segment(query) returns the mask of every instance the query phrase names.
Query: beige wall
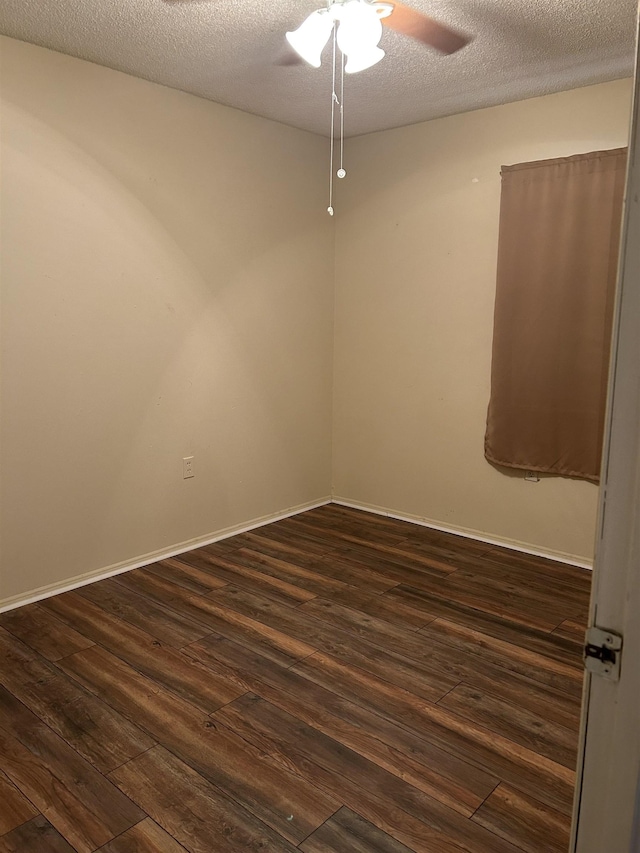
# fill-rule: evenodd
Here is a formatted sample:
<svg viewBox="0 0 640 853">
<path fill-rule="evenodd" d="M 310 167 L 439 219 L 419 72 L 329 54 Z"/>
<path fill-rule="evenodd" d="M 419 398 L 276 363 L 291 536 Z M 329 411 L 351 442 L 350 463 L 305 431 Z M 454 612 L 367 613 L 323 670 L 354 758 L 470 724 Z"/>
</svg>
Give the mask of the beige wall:
<svg viewBox="0 0 640 853">
<path fill-rule="evenodd" d="M 351 140 L 347 149 L 349 175 L 336 202 L 336 298 L 333 484 L 335 497 L 553 553 L 591 559 L 598 488 L 586 482 L 547 477 L 537 484 L 524 482 L 521 475 L 496 470 L 483 459 L 483 440 L 489 385 L 501 165 L 626 145 L 630 112 L 631 81 L 619 81 L 456 116 Z"/>
<path fill-rule="evenodd" d="M 535 485 L 491 468 L 481 456 L 488 385 L 501 164 L 622 145 L 626 140 L 631 86 L 623 81 L 453 117 L 348 141 L 349 180 L 340 185 L 335 221 L 325 215 L 326 140 L 68 57 L 4 38 L 1 47 L 2 145 L 2 503 L 0 604 L 322 499 L 330 494 L 332 401 L 334 409 L 333 489 L 336 497 L 554 553 L 590 557 L 597 490 L 590 484 L 552 478 Z M 182 480 L 182 457 L 195 455 L 195 479 Z M 332 397 L 332 333 L 336 358 Z M 334 223 L 336 296 L 334 333 Z"/>
<path fill-rule="evenodd" d="M 1 601 L 293 507 L 328 496 L 330 487 L 333 273 L 333 230 L 325 211 L 325 143 L 317 137 L 75 59 L 2 38 L 2 414 L 2 526 Z M 182 480 L 182 457 L 195 455 L 195 479 Z"/>
</svg>

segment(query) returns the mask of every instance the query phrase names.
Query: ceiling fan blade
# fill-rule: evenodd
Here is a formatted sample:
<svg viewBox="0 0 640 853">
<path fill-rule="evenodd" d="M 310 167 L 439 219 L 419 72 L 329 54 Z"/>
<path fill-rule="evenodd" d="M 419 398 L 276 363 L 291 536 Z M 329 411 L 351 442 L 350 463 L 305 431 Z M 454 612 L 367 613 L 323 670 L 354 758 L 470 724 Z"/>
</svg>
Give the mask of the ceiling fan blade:
<svg viewBox="0 0 640 853">
<path fill-rule="evenodd" d="M 471 37 L 453 30 L 446 26 L 402 3 L 392 0 L 393 10 L 389 16 L 382 18 L 382 23 L 391 29 L 420 41 L 445 54 L 451 54 L 462 48 L 471 41 Z"/>
</svg>

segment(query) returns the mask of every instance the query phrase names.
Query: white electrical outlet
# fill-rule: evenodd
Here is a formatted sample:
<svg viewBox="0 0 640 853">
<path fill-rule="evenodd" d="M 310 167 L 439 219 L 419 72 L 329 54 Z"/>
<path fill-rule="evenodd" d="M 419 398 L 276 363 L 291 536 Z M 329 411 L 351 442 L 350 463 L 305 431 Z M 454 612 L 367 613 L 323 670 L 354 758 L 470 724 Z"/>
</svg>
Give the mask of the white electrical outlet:
<svg viewBox="0 0 640 853">
<path fill-rule="evenodd" d="M 537 472 L 527 471 L 524 477 L 525 481 L 532 482 L 539 482 L 540 478 Z"/>
<path fill-rule="evenodd" d="M 194 456 L 183 458 L 183 479 L 194 478 Z"/>
</svg>

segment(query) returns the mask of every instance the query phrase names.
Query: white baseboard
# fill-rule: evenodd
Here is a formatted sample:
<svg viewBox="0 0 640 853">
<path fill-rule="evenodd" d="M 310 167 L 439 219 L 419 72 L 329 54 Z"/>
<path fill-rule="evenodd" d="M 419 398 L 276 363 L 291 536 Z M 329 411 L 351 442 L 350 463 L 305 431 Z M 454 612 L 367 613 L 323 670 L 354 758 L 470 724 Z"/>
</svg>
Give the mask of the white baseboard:
<svg viewBox="0 0 640 853">
<path fill-rule="evenodd" d="M 412 523 L 443 532 L 449 533 L 534 556 L 546 558 L 581 568 L 593 570 L 593 563 L 575 555 L 560 551 L 535 549 L 531 544 L 505 538 L 488 537 L 485 533 L 472 529 L 451 526 L 417 516 L 396 513 L 391 510 L 371 504 L 357 503 L 349 500 L 334 496 L 330 502 L 343 506 Z"/>
<path fill-rule="evenodd" d="M 104 579 L 226 539 L 231 537 L 330 503 L 368 512 L 412 523 L 432 529 L 453 534 L 531 555 L 551 559 L 581 568 L 592 569 L 592 563 L 574 555 L 556 551 L 537 549 L 527 543 L 503 538 L 489 537 L 483 532 L 471 529 L 455 527 L 413 515 L 397 513 L 389 509 L 372 504 L 360 503 L 336 496 L 328 497 L 291 507 L 281 512 L 267 515 L 196 538 L 192 539 L 96 570 L 72 577 L 64 582 L 46 585 L 26 594 L 22 594 L 0 601 L 0 612 L 11 610 Z"/>
<path fill-rule="evenodd" d="M 332 498 L 328 497 L 291 507 L 281 512 L 260 517 L 244 523 L 226 528 L 216 532 L 182 542 L 169 547 L 155 551 L 90 572 L 76 576 L 65 581 L 47 585 L 26 594 L 22 594 L 0 601 L 0 612 L 6 611 L 72 590 L 131 570 L 199 548 L 295 515 L 331 502 Z"/>
</svg>

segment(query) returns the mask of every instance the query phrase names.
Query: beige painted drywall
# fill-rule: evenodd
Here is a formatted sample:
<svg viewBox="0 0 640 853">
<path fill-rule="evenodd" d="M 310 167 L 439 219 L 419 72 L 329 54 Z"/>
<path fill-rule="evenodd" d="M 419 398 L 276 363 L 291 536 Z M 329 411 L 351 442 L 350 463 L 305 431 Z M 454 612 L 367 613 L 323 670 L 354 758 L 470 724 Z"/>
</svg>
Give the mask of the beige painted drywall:
<svg viewBox="0 0 640 853">
<path fill-rule="evenodd" d="M 340 184 L 337 200 L 333 488 L 336 497 L 539 550 L 589 560 L 593 549 L 597 488 L 589 483 L 549 477 L 536 484 L 524 482 L 520 474 L 496 470 L 483 459 L 483 440 L 489 385 L 501 165 L 627 145 L 632 81 L 623 80 L 373 134 L 349 142 L 346 151 L 349 179 Z"/>
<path fill-rule="evenodd" d="M 321 138 L 54 52 L 4 38 L 1 42 L 2 143 L 2 549 L 0 600 L 4 601 L 238 525 L 328 496 L 330 488 L 333 274 L 333 229 L 325 210 L 326 146 Z M 195 478 L 183 481 L 182 458 L 194 454 Z"/>
<path fill-rule="evenodd" d="M 325 214 L 326 140 L 43 49 L 4 38 L 0 40 L 2 116 L 2 264 L 2 391 L 0 605 L 51 588 L 323 499 L 330 493 L 332 382 L 334 386 L 334 489 L 335 497 L 553 553 L 590 557 L 597 490 L 589 484 L 553 479 L 533 485 L 489 467 L 481 452 L 487 398 L 501 164 L 625 144 L 631 86 L 623 81 L 472 113 L 348 141 L 349 180 L 338 186 L 335 259 L 335 371 L 332 379 L 334 224 Z M 196 477 L 182 480 L 182 457 L 194 454 Z"/>
</svg>

